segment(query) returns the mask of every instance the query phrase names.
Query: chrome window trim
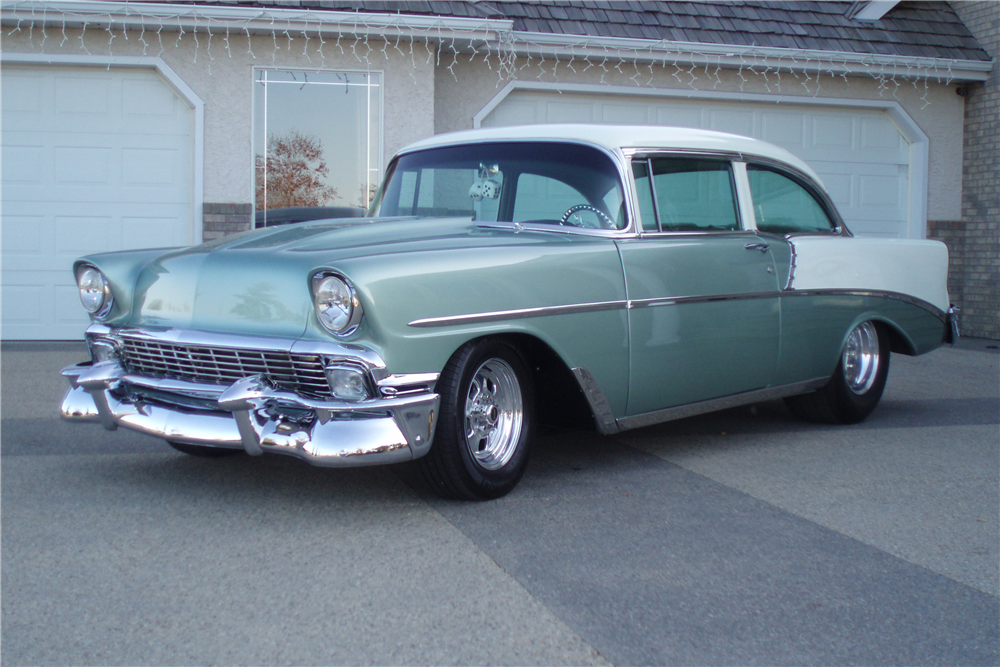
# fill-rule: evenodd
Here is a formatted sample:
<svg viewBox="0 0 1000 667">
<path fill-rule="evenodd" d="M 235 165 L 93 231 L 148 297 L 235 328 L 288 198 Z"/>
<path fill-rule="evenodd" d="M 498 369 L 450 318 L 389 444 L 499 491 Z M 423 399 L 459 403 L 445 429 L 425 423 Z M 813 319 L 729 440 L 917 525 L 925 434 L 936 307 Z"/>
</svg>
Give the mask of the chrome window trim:
<svg viewBox="0 0 1000 667">
<path fill-rule="evenodd" d="M 568 225 L 553 225 L 541 223 L 500 221 L 472 221 L 476 227 L 489 229 L 490 228 L 509 230 L 518 233 L 525 231 L 540 232 L 615 239 L 630 238 L 637 236 L 634 232 L 626 230 L 617 230 L 593 228 L 585 228 Z"/>
<path fill-rule="evenodd" d="M 643 238 L 652 238 L 679 235 L 693 234 L 697 235 L 722 234 L 728 235 L 755 230 L 748 227 L 745 215 L 743 193 L 741 187 L 740 174 L 736 164 L 743 164 L 743 171 L 745 175 L 745 163 L 739 162 L 743 156 L 737 152 L 673 149 L 631 148 L 622 150 L 629 160 L 629 167 L 636 160 L 646 160 L 657 230 L 653 231 L 646 230 L 636 222 L 636 234 Z M 655 158 L 675 158 L 686 159 L 705 158 L 727 163 L 735 214 L 739 228 L 731 230 L 708 230 L 704 231 L 690 230 L 664 231 L 659 218 L 659 202 L 653 182 L 653 172 L 651 160 Z M 638 202 L 636 202 L 636 211 L 638 211 Z"/>
<path fill-rule="evenodd" d="M 826 190 L 809 175 L 786 163 L 764 157 L 750 156 L 745 161 L 746 167 L 757 165 L 785 176 L 796 182 L 807 190 L 820 204 L 825 213 L 835 223 L 835 228 L 830 232 L 807 232 L 784 234 L 785 239 L 795 236 L 841 236 L 854 237 L 843 220 L 838 210 Z M 752 194 L 749 189 L 749 174 L 747 178 L 749 202 L 752 210 Z M 761 231 L 767 233 L 779 235 L 774 232 Z M 756 228 L 756 218 L 754 214 L 754 225 Z"/>
<path fill-rule="evenodd" d="M 611 159 L 618 173 L 626 208 L 626 226 L 619 230 L 586 230 L 579 228 L 564 229 L 564 233 L 594 236 L 616 237 L 627 236 L 636 232 L 636 207 L 632 197 L 631 176 L 628 172 L 629 160 L 625 158 L 621 149 L 611 150 L 604 146 L 590 141 L 580 139 L 535 137 L 537 138 L 519 138 L 480 140 L 475 141 L 463 140 L 401 150 L 392 158 L 386 171 L 387 175 L 394 171 L 399 157 L 420 152 L 460 146 L 488 143 L 507 144 L 547 143 L 552 144 L 573 144 L 593 148 L 606 155 Z M 493 221 L 488 224 L 500 228 L 515 229 L 514 225 L 520 224 L 522 229 L 531 229 L 535 231 L 534 226 L 508 221 Z M 536 231 L 553 231 L 550 226 L 538 225 L 545 228 Z M 483 221 L 485 227 L 487 221 Z"/>
</svg>

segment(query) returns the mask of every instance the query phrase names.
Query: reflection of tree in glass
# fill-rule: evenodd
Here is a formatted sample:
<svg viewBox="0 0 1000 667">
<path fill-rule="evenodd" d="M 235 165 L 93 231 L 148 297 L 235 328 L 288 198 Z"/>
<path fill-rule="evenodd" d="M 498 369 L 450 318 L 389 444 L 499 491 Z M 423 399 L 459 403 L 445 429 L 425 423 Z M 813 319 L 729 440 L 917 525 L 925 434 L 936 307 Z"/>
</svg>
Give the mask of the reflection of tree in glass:
<svg viewBox="0 0 1000 667">
<path fill-rule="evenodd" d="M 368 193 L 365 192 L 366 189 L 364 184 L 360 184 L 358 190 L 358 203 L 360 207 L 367 208 L 371 203 L 374 198 L 378 188 L 378 183 L 373 183 L 368 188 Z"/>
<path fill-rule="evenodd" d="M 259 154 L 255 156 L 255 197 L 257 210 L 297 207 L 321 206 L 337 198 L 337 189 L 326 184 L 324 178 L 330 173 L 323 156 L 322 142 L 318 138 L 292 130 L 282 136 L 268 135 L 266 158 Z"/>
</svg>

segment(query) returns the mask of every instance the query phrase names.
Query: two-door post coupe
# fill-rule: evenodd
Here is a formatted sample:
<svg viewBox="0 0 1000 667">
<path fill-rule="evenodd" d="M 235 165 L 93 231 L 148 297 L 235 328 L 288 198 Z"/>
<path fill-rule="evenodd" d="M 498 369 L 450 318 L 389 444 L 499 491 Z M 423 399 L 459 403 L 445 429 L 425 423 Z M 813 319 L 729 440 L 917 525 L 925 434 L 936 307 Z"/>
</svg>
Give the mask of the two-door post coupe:
<svg viewBox="0 0 1000 667">
<path fill-rule="evenodd" d="M 93 360 L 62 370 L 72 386 L 61 405 L 64 418 L 154 434 L 188 455 L 285 453 L 320 466 L 368 465 L 416 459 L 430 484 L 444 496 L 485 500 L 507 494 L 522 477 L 537 421 L 583 409 L 603 434 L 764 400 L 784 398 L 792 412 L 807 419 L 845 423 L 862 421 L 876 407 L 886 382 L 890 352 L 919 355 L 955 338 L 957 328 L 946 288 L 948 252 L 941 242 L 852 237 L 813 170 L 786 151 L 761 141 L 720 133 L 678 128 L 547 125 L 471 131 L 437 136 L 408 147 L 395 156 L 366 218 L 312 221 L 228 237 L 191 248 L 97 254 L 74 263 L 82 303 L 94 321 L 86 333 Z"/>
</svg>

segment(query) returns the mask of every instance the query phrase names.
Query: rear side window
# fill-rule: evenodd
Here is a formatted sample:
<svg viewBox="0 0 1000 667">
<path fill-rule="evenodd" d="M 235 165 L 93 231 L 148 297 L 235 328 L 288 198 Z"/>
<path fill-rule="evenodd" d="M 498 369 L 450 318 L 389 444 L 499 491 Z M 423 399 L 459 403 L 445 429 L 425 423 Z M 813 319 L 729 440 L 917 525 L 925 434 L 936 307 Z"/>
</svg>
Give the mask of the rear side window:
<svg viewBox="0 0 1000 667">
<path fill-rule="evenodd" d="M 728 161 L 688 158 L 653 158 L 632 163 L 644 229 L 650 229 L 647 210 L 654 208 L 660 231 L 668 232 L 736 230 L 740 228 L 735 201 L 733 176 Z"/>
<path fill-rule="evenodd" d="M 781 234 L 798 233 L 831 233 L 836 230 L 836 226 L 818 200 L 801 184 L 789 177 L 767 168 L 755 165 L 748 165 L 747 169 L 757 227 L 761 231 Z"/>
</svg>

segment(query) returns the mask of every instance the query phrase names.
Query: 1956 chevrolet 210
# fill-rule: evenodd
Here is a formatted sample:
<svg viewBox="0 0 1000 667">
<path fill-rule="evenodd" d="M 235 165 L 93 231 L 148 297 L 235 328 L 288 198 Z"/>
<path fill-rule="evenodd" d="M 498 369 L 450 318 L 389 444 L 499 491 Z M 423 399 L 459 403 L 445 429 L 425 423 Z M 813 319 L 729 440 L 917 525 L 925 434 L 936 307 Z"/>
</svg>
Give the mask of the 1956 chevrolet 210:
<svg viewBox="0 0 1000 667">
<path fill-rule="evenodd" d="M 676 128 L 548 125 L 462 132 L 424 140 L 396 154 L 366 218 L 315 221 L 232 236 L 191 248 L 95 254 L 75 262 L 82 303 L 94 322 L 85 333 L 93 360 L 63 370 L 72 387 L 61 404 L 64 418 L 156 435 L 188 455 L 284 453 L 320 466 L 352 466 L 416 460 L 431 485 L 445 496 L 487 500 L 510 492 L 525 470 L 532 434 L 540 418 L 583 413 L 604 434 L 778 397 L 799 417 L 829 422 L 858 423 L 876 407 L 886 382 L 890 352 L 920 355 L 959 335 L 946 288 L 947 250 L 940 242 L 852 237 L 813 170 L 786 151 L 753 138 Z"/>
</svg>

